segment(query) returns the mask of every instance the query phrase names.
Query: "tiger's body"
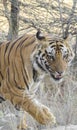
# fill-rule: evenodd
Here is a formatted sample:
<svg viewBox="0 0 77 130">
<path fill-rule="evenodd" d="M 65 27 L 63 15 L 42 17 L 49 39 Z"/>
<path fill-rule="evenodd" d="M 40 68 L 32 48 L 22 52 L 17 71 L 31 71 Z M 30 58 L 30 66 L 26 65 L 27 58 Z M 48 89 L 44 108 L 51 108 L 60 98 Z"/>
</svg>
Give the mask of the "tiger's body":
<svg viewBox="0 0 77 130">
<path fill-rule="evenodd" d="M 33 97 L 31 92 L 31 88 L 35 88 L 35 86 L 37 87 L 40 82 L 45 75 L 49 73 L 50 77 L 57 81 L 60 81 L 63 77 L 66 70 L 69 62 L 73 59 L 74 55 L 74 54 L 71 47 L 68 44 L 68 40 L 55 41 L 53 42 L 40 34 L 40 32 L 37 32 L 36 36 L 32 35 L 25 35 L 12 42 L 7 42 L 0 45 L 0 93 L 2 98 L 10 100 L 13 105 L 18 108 L 22 108 L 25 112 L 26 111 L 33 116 L 36 120 L 42 124 L 46 124 L 50 122 L 55 122 L 55 119 L 53 115 L 48 108 L 40 103 Z"/>
</svg>

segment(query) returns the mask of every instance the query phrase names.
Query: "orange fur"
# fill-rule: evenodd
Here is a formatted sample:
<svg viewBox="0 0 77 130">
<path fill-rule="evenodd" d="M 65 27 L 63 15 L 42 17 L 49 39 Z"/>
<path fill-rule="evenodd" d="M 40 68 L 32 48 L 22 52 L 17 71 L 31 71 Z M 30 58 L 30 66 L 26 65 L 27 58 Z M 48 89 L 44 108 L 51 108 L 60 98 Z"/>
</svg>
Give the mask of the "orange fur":
<svg viewBox="0 0 77 130">
<path fill-rule="evenodd" d="M 0 90 L 0 94 L 6 99 L 10 100 L 13 105 L 16 106 L 16 105 L 20 108 L 21 108 L 25 111 L 26 111 L 34 117 L 38 122 L 42 124 L 55 123 L 55 118 L 48 108 L 40 103 L 33 97 L 30 95 L 29 90 L 29 86 L 32 84 L 33 80 L 33 76 L 32 59 L 31 59 L 32 57 L 34 61 L 35 59 L 35 53 L 36 55 L 40 47 L 39 46 L 39 42 L 40 42 L 40 45 L 43 45 L 41 49 L 42 52 L 44 52 L 46 47 L 49 46 L 48 41 L 49 43 L 48 39 L 43 37 L 43 41 L 41 42 L 39 41 L 35 39 L 37 38 L 33 35 L 25 35 L 12 42 L 7 42 L 0 45 L 0 85 L 1 83 Z M 52 62 L 47 56 L 45 53 L 45 57 L 46 57 L 48 64 L 49 62 L 49 66 L 52 66 L 54 72 L 55 71 L 62 71 L 66 70 L 67 66 L 67 63 L 62 57 L 61 51 L 60 53 L 58 48 L 56 51 L 56 60 Z M 38 70 L 38 74 L 41 73 L 42 73 L 40 69 Z M 61 43 L 58 43 L 58 47 L 59 49 L 59 44 Z M 34 87 L 35 83 L 33 83 L 33 85 Z M 56 44 L 55 41 L 54 44 Z"/>
</svg>

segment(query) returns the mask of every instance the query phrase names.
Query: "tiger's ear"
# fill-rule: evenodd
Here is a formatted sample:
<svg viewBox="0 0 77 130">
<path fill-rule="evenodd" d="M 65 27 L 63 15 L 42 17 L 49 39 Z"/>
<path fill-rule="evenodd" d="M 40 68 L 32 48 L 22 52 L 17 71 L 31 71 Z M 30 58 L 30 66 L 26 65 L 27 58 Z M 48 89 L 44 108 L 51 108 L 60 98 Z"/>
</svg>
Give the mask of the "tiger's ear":
<svg viewBox="0 0 77 130">
<path fill-rule="evenodd" d="M 72 35 L 70 34 L 68 35 L 63 37 L 63 39 L 68 41 L 72 39 Z"/>
<path fill-rule="evenodd" d="M 43 40 L 44 42 L 46 40 L 45 36 L 42 34 L 40 30 L 38 30 L 36 34 L 36 38 L 41 41 Z"/>
</svg>

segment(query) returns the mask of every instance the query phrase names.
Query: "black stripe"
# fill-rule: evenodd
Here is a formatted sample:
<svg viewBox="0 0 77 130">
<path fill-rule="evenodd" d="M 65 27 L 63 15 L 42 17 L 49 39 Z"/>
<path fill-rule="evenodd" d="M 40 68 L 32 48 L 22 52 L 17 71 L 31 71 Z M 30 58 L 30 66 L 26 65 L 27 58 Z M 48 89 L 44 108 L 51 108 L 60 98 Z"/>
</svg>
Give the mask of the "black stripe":
<svg viewBox="0 0 77 130">
<path fill-rule="evenodd" d="M 11 51 L 14 46 L 22 37 L 18 38 L 17 40 L 12 43 L 11 42 L 11 46 L 8 54 L 8 63 L 10 63 L 9 60 L 10 55 Z"/>
<path fill-rule="evenodd" d="M 52 41 L 48 44 L 52 45 L 51 44 L 55 43 L 55 41 Z"/>
<path fill-rule="evenodd" d="M 45 65 L 47 70 L 49 70 L 50 67 L 46 64 Z"/>
<path fill-rule="evenodd" d="M 29 88 L 28 84 L 23 73 L 23 69 L 22 71 L 22 75 L 27 88 L 28 90 Z"/>
<path fill-rule="evenodd" d="M 45 57 L 45 53 L 44 54 L 43 52 L 42 57 Z"/>
<path fill-rule="evenodd" d="M 28 76 L 25 69 L 24 64 L 24 62 L 22 54 L 22 49 L 21 47 L 20 54 L 21 58 L 23 67 L 27 80 L 28 80 Z"/>
<path fill-rule="evenodd" d="M 51 48 L 53 48 L 57 45 L 52 45 Z"/>
<path fill-rule="evenodd" d="M 7 45 L 6 46 L 4 54 L 5 55 L 10 44 L 10 42 L 9 42 L 5 44 Z"/>
<path fill-rule="evenodd" d="M 59 46 L 61 47 L 65 47 L 64 46 L 60 44 Z"/>
<path fill-rule="evenodd" d="M 9 67 L 7 70 L 8 76 L 8 80 L 7 78 L 8 82 L 6 82 L 8 89 L 10 92 L 10 93 L 14 93 L 13 94 L 14 95 L 18 97 L 23 97 L 20 95 L 16 94 L 16 91 L 15 93 L 11 90 L 9 84 L 10 84 L 12 88 L 12 84 L 10 82 L 9 76 L 10 78 L 9 71 Z"/>
<path fill-rule="evenodd" d="M 46 71 L 39 63 L 36 57 L 36 63 L 38 66 L 38 67 L 44 71 Z"/>
<path fill-rule="evenodd" d="M 9 56 L 11 52 L 11 51 L 14 46 L 22 37 L 22 36 L 13 42 L 11 47 L 9 51 Z"/>
<path fill-rule="evenodd" d="M 2 79 L 4 78 L 0 70 L 0 75 Z"/>
<path fill-rule="evenodd" d="M 41 50 L 39 50 L 38 55 L 42 54 L 41 53 Z"/>
<path fill-rule="evenodd" d="M 18 77 L 20 80 L 19 75 L 19 74 L 16 64 L 14 59 L 14 66 Z"/>
<path fill-rule="evenodd" d="M 1 96 L 0 97 L 0 103 L 1 103 L 6 100 Z"/>
<path fill-rule="evenodd" d="M 16 52 L 18 48 L 18 47 L 22 45 L 24 41 L 28 39 L 28 37 L 25 38 L 27 39 L 25 39 L 18 44 L 16 48 Z"/>
<path fill-rule="evenodd" d="M 14 107 L 15 107 L 17 111 L 21 111 L 20 110 L 21 105 L 20 107 L 17 103 Z"/>
<path fill-rule="evenodd" d="M 23 47 L 28 47 L 30 45 L 34 43 L 35 39 L 32 41 L 30 41 L 32 42 L 28 44 Z"/>
<path fill-rule="evenodd" d="M 33 79 L 35 83 L 37 80 L 38 75 L 37 71 L 33 68 Z"/>
<path fill-rule="evenodd" d="M 12 66 L 14 75 L 14 79 L 15 87 L 21 90 L 25 90 L 25 89 L 18 85 L 15 78 L 15 72 L 14 67 L 15 67 L 12 62 Z"/>
</svg>

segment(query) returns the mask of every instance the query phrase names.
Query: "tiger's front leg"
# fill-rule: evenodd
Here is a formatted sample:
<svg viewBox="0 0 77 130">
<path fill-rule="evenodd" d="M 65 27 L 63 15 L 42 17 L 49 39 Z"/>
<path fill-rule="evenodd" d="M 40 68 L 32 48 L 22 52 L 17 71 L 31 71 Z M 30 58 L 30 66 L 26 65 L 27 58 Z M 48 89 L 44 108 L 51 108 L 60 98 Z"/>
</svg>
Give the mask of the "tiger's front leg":
<svg viewBox="0 0 77 130">
<path fill-rule="evenodd" d="M 32 98 L 30 97 L 32 96 L 27 95 L 27 97 L 25 97 L 22 107 L 23 109 L 27 111 L 31 116 L 32 114 L 32 118 L 33 117 L 40 123 L 44 125 L 49 124 L 49 123 L 52 124 L 56 123 L 55 118 L 51 112 L 49 108 L 38 102 L 36 99 Z"/>
<path fill-rule="evenodd" d="M 51 112 L 49 108 L 39 102 L 38 102 L 37 98 L 36 100 L 34 95 L 35 93 L 33 92 L 36 92 L 38 88 L 38 87 L 42 81 L 42 78 L 45 76 L 42 76 L 40 81 L 39 79 L 37 83 L 35 81 L 33 84 L 31 88 L 32 89 L 28 89 L 30 90 L 25 92 L 25 96 L 22 107 L 23 107 L 23 109 L 27 111 L 31 116 L 32 114 L 32 118 L 33 117 L 40 123 L 44 125 L 48 124 L 48 123 L 52 124 L 56 123 L 55 118 Z"/>
</svg>

